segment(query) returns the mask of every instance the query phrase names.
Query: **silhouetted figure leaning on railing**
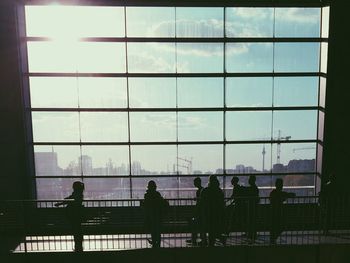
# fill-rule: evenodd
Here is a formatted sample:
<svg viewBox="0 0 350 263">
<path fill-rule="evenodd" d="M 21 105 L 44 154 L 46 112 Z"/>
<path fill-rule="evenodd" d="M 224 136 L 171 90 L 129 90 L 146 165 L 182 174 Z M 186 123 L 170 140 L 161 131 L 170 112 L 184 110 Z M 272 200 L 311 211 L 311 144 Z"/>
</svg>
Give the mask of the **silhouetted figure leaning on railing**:
<svg viewBox="0 0 350 263">
<path fill-rule="evenodd" d="M 278 237 L 282 232 L 283 230 L 283 202 L 287 200 L 289 198 L 293 198 L 296 196 L 295 193 L 290 193 L 283 191 L 282 192 L 283 186 L 283 179 L 279 178 L 275 180 L 275 184 L 276 188 L 275 189 L 271 191 L 270 195 L 271 213 L 271 219 L 270 240 L 270 244 L 275 244 Z"/>
<path fill-rule="evenodd" d="M 195 245 L 197 244 L 197 239 L 198 233 L 200 233 L 201 243 L 199 244 L 204 245 L 206 245 L 206 234 L 203 230 L 200 212 L 199 201 L 200 195 L 203 188 L 201 183 L 201 179 L 200 177 L 196 177 L 193 182 L 194 186 L 197 188 L 196 193 L 196 203 L 194 209 L 193 217 L 190 220 L 191 235 L 191 239 L 186 241 Z"/>
<path fill-rule="evenodd" d="M 72 233 L 74 237 L 75 248 L 74 251 L 77 252 L 83 252 L 83 235 L 81 225 L 83 217 L 82 212 L 83 204 L 82 206 L 84 188 L 84 184 L 78 180 L 73 183 L 73 193 L 69 196 L 64 199 L 70 199 L 65 201 L 54 204 L 57 207 L 62 205 L 66 205 L 66 214 L 72 228 Z"/>
<path fill-rule="evenodd" d="M 251 175 L 248 180 L 249 186 L 244 189 L 246 198 L 247 196 L 247 201 L 248 209 L 247 207 L 248 217 L 248 228 L 247 235 L 251 243 L 255 242 L 256 236 L 257 238 L 256 224 L 257 210 L 257 206 L 259 202 L 259 192 L 258 188 L 256 184 L 256 177 L 257 176 Z"/>
<path fill-rule="evenodd" d="M 151 240 L 149 240 L 153 248 L 159 248 L 161 241 L 161 236 L 162 222 L 163 216 L 169 206 L 168 201 L 164 199 L 158 191 L 156 191 L 157 187 L 156 183 L 152 180 L 148 182 L 147 190 L 144 196 L 143 206 L 145 211 L 145 222 L 147 227 L 151 233 Z"/>
<path fill-rule="evenodd" d="M 229 235 L 230 230 L 233 225 L 239 226 L 240 229 L 242 227 L 244 212 L 244 201 L 242 198 L 244 195 L 244 187 L 239 184 L 239 178 L 235 176 L 231 178 L 231 183 L 233 187 L 231 196 L 229 200 L 229 204 L 227 205 L 225 209 L 226 213 L 225 212 L 226 224 L 226 234 Z"/>
<path fill-rule="evenodd" d="M 220 187 L 218 179 L 214 174 L 209 177 L 209 182 L 207 187 L 202 190 L 200 196 L 200 205 L 202 222 L 204 229 L 209 235 L 209 246 L 214 246 L 216 238 L 220 238 L 222 242 L 225 246 L 225 239 L 222 235 L 223 231 L 224 219 L 224 206 L 225 208 L 224 194 Z"/>
</svg>

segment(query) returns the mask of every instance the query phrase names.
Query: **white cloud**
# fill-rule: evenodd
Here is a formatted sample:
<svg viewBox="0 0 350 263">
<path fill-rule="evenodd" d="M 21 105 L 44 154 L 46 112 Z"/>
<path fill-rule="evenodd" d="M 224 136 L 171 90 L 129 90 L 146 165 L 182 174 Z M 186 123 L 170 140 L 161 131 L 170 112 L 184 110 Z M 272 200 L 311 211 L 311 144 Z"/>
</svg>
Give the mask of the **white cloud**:
<svg viewBox="0 0 350 263">
<path fill-rule="evenodd" d="M 318 23 L 319 19 L 320 19 L 319 14 L 319 10 L 304 8 L 288 8 L 286 9 L 279 9 L 281 10 L 276 12 L 276 19 L 283 21 L 297 23 L 307 23 L 314 24 Z"/>
<path fill-rule="evenodd" d="M 232 15 L 244 19 L 256 19 L 260 20 L 265 19 L 269 19 L 273 18 L 273 9 L 271 8 L 232 8 Z"/>
</svg>

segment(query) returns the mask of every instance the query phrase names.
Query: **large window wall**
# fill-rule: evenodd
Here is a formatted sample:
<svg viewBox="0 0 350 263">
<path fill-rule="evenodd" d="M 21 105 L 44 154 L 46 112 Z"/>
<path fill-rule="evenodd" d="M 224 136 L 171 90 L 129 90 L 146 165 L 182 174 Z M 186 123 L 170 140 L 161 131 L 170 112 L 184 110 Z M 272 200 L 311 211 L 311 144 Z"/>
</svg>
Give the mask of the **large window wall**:
<svg viewBox="0 0 350 263">
<path fill-rule="evenodd" d="M 311 195 L 315 193 L 318 179 L 321 174 L 324 104 L 327 64 L 328 20 L 329 7 L 228 7 L 79 6 L 27 5 L 25 9 L 26 32 L 24 38 L 27 67 L 24 71 L 24 93 L 31 97 L 27 104 L 28 126 L 32 132 L 29 143 L 33 160 L 33 174 L 38 198 L 61 198 L 70 194 L 72 181 L 84 180 L 86 188 L 86 197 L 91 199 L 120 198 L 142 198 L 148 181 L 155 180 L 161 193 L 169 198 L 193 197 L 194 191 L 192 183 L 194 177 L 201 176 L 205 185 L 209 174 L 217 174 L 223 187 L 229 193 L 231 176 L 238 175 L 242 184 L 247 184 L 247 176 L 255 173 L 261 195 L 268 195 L 276 177 L 283 177 L 286 188 L 301 195 Z"/>
</svg>

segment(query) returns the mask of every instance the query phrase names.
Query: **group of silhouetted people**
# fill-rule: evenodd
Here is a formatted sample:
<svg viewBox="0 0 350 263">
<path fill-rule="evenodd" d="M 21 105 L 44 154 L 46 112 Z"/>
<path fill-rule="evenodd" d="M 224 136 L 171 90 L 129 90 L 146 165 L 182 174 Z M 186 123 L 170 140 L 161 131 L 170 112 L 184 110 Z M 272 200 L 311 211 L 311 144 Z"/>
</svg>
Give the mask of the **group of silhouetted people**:
<svg viewBox="0 0 350 263">
<path fill-rule="evenodd" d="M 194 185 L 197 189 L 196 194 L 196 202 L 194 207 L 193 216 L 189 221 L 192 234 L 191 239 L 187 241 L 197 245 L 197 238 L 199 233 L 201 241 L 198 243 L 202 246 L 214 246 L 216 241 L 219 240 L 225 245 L 227 236 L 230 231 L 230 223 L 238 224 L 238 228 L 242 229 L 243 224 L 246 226 L 244 235 L 253 243 L 257 236 L 256 223 L 256 216 L 257 206 L 259 202 L 259 192 L 256 182 L 256 177 L 253 175 L 248 178 L 249 186 L 240 186 L 238 177 L 233 177 L 231 181 L 233 188 L 230 203 L 226 205 L 223 191 L 220 187 L 219 181 L 215 175 L 210 175 L 207 187 L 202 186 L 200 177 L 194 178 Z M 163 217 L 167 213 L 169 206 L 168 201 L 162 197 L 157 190 L 157 184 L 152 180 L 148 182 L 147 188 L 142 205 L 144 209 L 145 221 L 145 225 L 151 235 L 151 239 L 148 240 L 153 248 L 159 248 L 161 243 L 161 237 Z M 71 226 L 76 252 L 83 252 L 83 234 L 81 226 L 83 219 L 82 213 L 84 185 L 82 182 L 77 181 L 73 183 L 73 193 L 64 199 L 70 199 L 55 204 L 55 206 L 66 205 L 66 214 Z M 276 179 L 276 188 L 270 192 L 271 216 L 270 241 L 273 245 L 283 229 L 282 214 L 283 203 L 288 198 L 295 197 L 295 193 L 289 193 L 282 191 L 283 185 L 283 179 Z"/>
</svg>

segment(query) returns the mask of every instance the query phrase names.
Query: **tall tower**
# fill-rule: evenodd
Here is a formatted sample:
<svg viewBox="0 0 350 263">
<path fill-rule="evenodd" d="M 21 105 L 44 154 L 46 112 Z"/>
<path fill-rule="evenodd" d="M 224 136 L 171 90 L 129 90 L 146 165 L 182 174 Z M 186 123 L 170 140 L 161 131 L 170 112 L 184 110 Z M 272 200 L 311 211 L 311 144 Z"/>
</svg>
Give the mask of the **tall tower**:
<svg viewBox="0 0 350 263">
<path fill-rule="evenodd" d="M 265 153 L 266 155 L 265 145 L 263 145 L 262 156 L 262 172 L 266 171 L 265 170 Z"/>
</svg>

